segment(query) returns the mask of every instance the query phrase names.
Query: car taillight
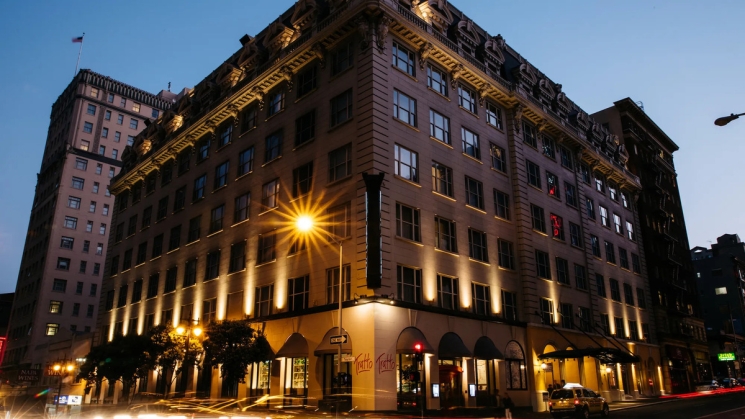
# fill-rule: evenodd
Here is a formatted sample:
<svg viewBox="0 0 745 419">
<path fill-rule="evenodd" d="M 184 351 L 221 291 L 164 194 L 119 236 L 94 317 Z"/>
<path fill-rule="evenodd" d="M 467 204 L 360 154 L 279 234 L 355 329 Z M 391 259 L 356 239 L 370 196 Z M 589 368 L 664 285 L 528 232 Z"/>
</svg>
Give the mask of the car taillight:
<svg viewBox="0 0 745 419">
<path fill-rule="evenodd" d="M 578 399 L 574 399 L 574 405 L 578 405 L 580 404 L 580 400 Z"/>
<path fill-rule="evenodd" d="M 552 406 L 553 404 L 550 400 L 548 403 L 548 406 Z"/>
</svg>

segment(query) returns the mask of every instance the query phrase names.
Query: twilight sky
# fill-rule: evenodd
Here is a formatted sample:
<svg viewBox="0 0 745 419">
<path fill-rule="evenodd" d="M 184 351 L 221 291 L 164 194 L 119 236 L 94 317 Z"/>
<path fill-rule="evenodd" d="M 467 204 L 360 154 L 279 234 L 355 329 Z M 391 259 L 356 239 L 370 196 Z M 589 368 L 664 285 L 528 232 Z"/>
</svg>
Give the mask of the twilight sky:
<svg viewBox="0 0 745 419">
<path fill-rule="evenodd" d="M 674 155 L 691 246 L 706 246 L 724 233 L 745 233 L 745 217 L 741 214 L 745 198 L 735 177 L 745 148 L 745 117 L 722 128 L 712 124 L 716 117 L 745 111 L 744 1 L 738 0 L 691 0 L 557 1 L 450 0 L 456 6 L 493 36 L 502 33 L 508 44 L 554 81 L 563 85 L 563 91 L 589 114 L 608 107 L 616 100 L 629 97 L 644 104 L 645 111 L 681 148 Z M 0 18 L 0 138 L 4 148 L 0 158 L 0 236 L 0 292 L 14 292 L 36 180 L 48 128 L 51 106 L 73 77 L 79 46 L 70 39 L 86 33 L 80 65 L 155 94 L 172 82 L 172 91 L 194 86 L 240 47 L 239 38 L 245 34 L 255 35 L 293 4 L 293 0 L 276 0 L 268 3 L 252 0 L 193 1 L 184 0 L 108 2 L 36 0 L 4 2 Z"/>
</svg>

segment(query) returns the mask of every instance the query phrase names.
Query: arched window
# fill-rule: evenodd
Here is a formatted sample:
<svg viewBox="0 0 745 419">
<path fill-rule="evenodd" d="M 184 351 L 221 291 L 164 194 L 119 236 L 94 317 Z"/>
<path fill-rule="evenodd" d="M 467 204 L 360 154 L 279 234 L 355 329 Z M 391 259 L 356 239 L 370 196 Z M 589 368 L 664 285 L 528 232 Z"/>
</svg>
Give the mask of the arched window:
<svg viewBox="0 0 745 419">
<path fill-rule="evenodd" d="M 505 356 L 505 364 L 507 379 L 507 389 L 512 390 L 523 390 L 527 389 L 527 381 L 525 359 L 524 353 L 520 345 L 515 341 L 511 341 L 506 345 Z"/>
</svg>

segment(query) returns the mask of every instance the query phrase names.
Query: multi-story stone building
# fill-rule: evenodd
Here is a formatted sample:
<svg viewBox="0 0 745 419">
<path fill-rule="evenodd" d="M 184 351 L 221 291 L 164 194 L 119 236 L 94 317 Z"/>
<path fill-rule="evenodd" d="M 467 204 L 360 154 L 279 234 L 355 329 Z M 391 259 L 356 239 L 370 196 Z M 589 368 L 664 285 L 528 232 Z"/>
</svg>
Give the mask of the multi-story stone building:
<svg viewBox="0 0 745 419">
<path fill-rule="evenodd" d="M 691 256 L 696 272 L 696 280 L 699 293 L 699 299 L 705 325 L 714 378 L 742 377 L 742 362 L 745 355 L 745 304 L 743 273 L 745 269 L 745 245 L 737 234 L 726 234 L 717 238 L 716 243 L 712 244 L 710 249 L 698 246 L 691 249 Z M 734 354 L 734 356 L 728 356 L 719 354 Z"/>
<path fill-rule="evenodd" d="M 627 170 L 612 136 L 499 36 L 491 36 L 453 6 L 438 0 L 415 2 L 384 0 L 317 1 L 301 0 L 257 36 L 241 38 L 242 47 L 138 137 L 125 153 L 123 171 L 111 184 L 117 200 L 99 323 L 104 340 L 117 334 L 142 333 L 157 324 L 200 324 L 247 317 L 266 335 L 276 355 L 251 367 L 245 385 L 220 381 L 218 369 L 204 368 L 184 374 L 177 389 L 205 396 L 248 398 L 263 405 L 324 404 L 338 398 L 360 410 L 390 410 L 407 407 L 445 408 L 493 405 L 497 389 L 517 402 L 544 411 L 543 392 L 560 381 L 580 382 L 614 397 L 660 391 L 659 362 L 639 248 L 637 211 L 630 197 L 639 192 L 639 180 Z M 343 285 L 343 327 L 350 341 L 341 347 L 352 361 L 341 364 L 352 380 L 334 383 L 337 347 L 328 340 L 339 331 L 336 318 L 340 281 Z M 296 218 L 309 213 L 322 220 L 323 231 L 307 242 L 293 228 Z M 161 392 L 173 391 L 154 373 L 141 388 Z M 421 366 L 413 362 L 417 342 L 426 354 Z M 386 173 L 380 193 L 369 184 L 380 173 Z M 339 252 L 343 246 L 343 275 L 339 275 Z"/>
<path fill-rule="evenodd" d="M 638 200 L 643 253 L 651 292 L 651 297 L 661 352 L 666 391 L 674 393 L 694 391 L 695 382 L 711 378 L 710 365 L 703 320 L 700 311 L 693 266 L 690 255 L 686 227 L 672 154 L 679 148 L 646 113 L 630 99 L 626 98 L 615 102 L 613 106 L 592 116 L 612 132 L 622 136 L 623 145 L 629 156 L 628 169 L 641 179 L 642 190 Z"/>
<path fill-rule="evenodd" d="M 90 333 L 94 328 L 97 317 L 104 262 L 113 211 L 114 197 L 110 194 L 108 184 L 121 168 L 121 154 L 150 119 L 155 119 L 171 105 L 176 95 L 166 91 L 154 95 L 88 70 L 81 70 L 52 106 L 48 135 L 40 169 L 11 314 L 7 346 L 3 367 L 6 377 L 15 383 L 14 368 L 41 369 L 54 360 L 48 358 L 50 344 L 60 339 L 69 341 L 72 335 Z M 34 384 L 46 386 L 48 378 Z M 67 357 L 84 355 L 68 353 Z"/>
</svg>

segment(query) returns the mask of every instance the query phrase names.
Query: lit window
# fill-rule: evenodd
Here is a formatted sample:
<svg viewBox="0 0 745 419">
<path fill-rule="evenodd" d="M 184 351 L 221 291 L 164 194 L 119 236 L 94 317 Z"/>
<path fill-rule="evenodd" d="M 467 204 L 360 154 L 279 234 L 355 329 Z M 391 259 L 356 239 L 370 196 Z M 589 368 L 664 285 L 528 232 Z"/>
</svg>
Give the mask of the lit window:
<svg viewBox="0 0 745 419">
<path fill-rule="evenodd" d="M 396 144 L 394 148 L 395 170 L 395 175 L 413 182 L 418 182 L 418 153 L 412 151 L 406 148 Z"/>
<path fill-rule="evenodd" d="M 462 142 L 462 149 L 463 153 L 476 159 L 480 160 L 481 156 L 480 154 L 479 137 L 477 134 L 465 128 L 461 128 Z"/>
<path fill-rule="evenodd" d="M 476 95 L 474 91 L 468 88 L 461 84 L 458 84 L 458 102 L 460 107 L 474 114 L 478 113 L 477 112 Z"/>
<path fill-rule="evenodd" d="M 132 108 L 133 111 L 136 112 L 140 112 L 141 106 L 139 103 L 133 103 Z"/>
<path fill-rule="evenodd" d="M 392 63 L 395 67 L 412 76 L 415 76 L 415 57 L 414 53 L 401 45 L 397 42 L 393 41 Z"/>
<path fill-rule="evenodd" d="M 46 326 L 45 335 L 49 336 L 53 336 L 57 334 L 59 330 L 59 324 L 57 323 L 47 323 Z"/>
<path fill-rule="evenodd" d="M 399 92 L 398 90 L 394 90 L 394 104 L 393 113 L 394 117 L 410 125 L 415 127 L 417 126 L 416 107 L 416 100 L 403 93 Z"/>
<path fill-rule="evenodd" d="M 447 96 L 447 78 L 446 73 L 435 67 L 428 65 L 427 70 L 427 86 L 436 92 L 444 96 Z"/>
</svg>

